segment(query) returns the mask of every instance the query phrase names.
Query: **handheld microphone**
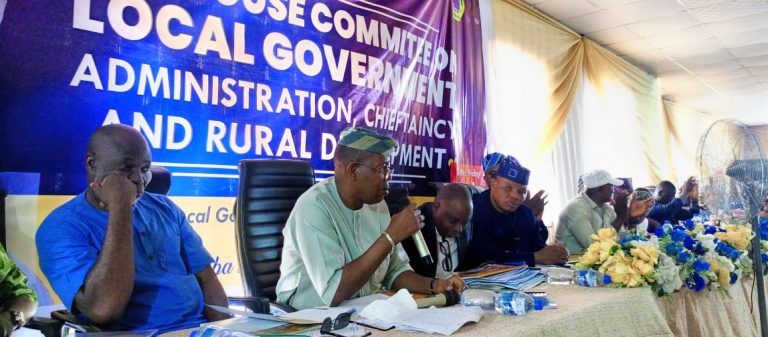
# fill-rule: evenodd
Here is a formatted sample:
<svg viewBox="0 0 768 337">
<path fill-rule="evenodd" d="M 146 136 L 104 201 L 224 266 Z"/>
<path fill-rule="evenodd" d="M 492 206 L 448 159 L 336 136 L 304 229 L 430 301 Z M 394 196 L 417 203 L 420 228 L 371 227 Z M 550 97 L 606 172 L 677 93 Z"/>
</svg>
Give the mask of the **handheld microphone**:
<svg viewBox="0 0 768 337">
<path fill-rule="evenodd" d="M 423 263 L 427 265 L 430 265 L 434 263 L 434 261 L 424 240 L 421 230 L 417 230 L 411 237 L 412 238 Z M 410 201 L 406 195 L 404 196 L 400 196 L 388 203 L 390 210 L 390 214 L 394 214 L 401 211 L 410 205 Z"/>
<path fill-rule="evenodd" d="M 427 265 L 430 265 L 434 263 L 434 261 L 424 240 L 421 230 L 419 228 L 412 236 L 413 240 L 421 258 L 422 262 Z"/>
<path fill-rule="evenodd" d="M 433 296 L 417 299 L 415 301 L 417 305 L 417 308 L 427 308 L 431 306 L 442 307 L 448 306 L 452 306 L 460 302 L 460 296 L 456 290 L 450 290 Z"/>
</svg>

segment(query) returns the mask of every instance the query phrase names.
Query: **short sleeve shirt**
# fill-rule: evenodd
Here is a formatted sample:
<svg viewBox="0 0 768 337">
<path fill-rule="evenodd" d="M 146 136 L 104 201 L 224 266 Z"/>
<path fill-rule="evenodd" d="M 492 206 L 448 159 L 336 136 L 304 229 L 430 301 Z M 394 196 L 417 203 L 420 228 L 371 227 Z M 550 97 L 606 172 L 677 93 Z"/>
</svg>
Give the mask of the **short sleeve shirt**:
<svg viewBox="0 0 768 337">
<path fill-rule="evenodd" d="M 276 290 L 278 302 L 286 304 L 298 309 L 330 305 L 339 285 L 343 267 L 366 252 L 389 225 L 390 217 L 386 203 L 382 201 L 376 204 L 365 205 L 359 210 L 348 209 L 341 200 L 336 187 L 334 177 L 330 177 L 313 186 L 298 199 L 283 231 L 284 243 L 280 270 L 281 274 Z M 353 297 L 360 297 L 375 293 L 385 288 L 391 288 L 391 284 L 403 271 L 410 270 L 407 255 L 399 243 L 377 268 L 362 288 L 357 291 Z"/>
<path fill-rule="evenodd" d="M 198 326 L 207 321 L 203 314 L 203 294 L 195 275 L 214 261 L 202 245 L 201 239 L 189 224 L 183 212 L 164 195 L 145 193 L 133 207 L 133 239 L 135 263 L 135 277 L 132 295 L 120 320 L 107 328 L 111 330 L 123 331 L 141 329 L 158 329 L 162 332 Z M 84 284 L 87 276 L 99 257 L 107 229 L 109 212 L 94 207 L 85 199 L 85 191 L 53 211 L 43 222 L 36 235 L 36 242 L 42 271 L 66 307 L 73 312 L 75 295 Z"/>
</svg>

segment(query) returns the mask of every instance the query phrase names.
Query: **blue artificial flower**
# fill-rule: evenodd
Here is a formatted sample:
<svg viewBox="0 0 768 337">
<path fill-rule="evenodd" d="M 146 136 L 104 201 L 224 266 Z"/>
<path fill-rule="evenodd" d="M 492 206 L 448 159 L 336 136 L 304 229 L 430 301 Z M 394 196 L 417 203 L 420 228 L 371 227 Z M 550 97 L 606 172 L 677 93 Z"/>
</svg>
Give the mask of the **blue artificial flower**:
<svg viewBox="0 0 768 337">
<path fill-rule="evenodd" d="M 690 219 L 684 221 L 684 227 L 689 230 L 693 230 L 695 226 L 693 221 Z"/>
<path fill-rule="evenodd" d="M 678 243 L 672 242 L 665 245 L 665 250 L 668 255 L 673 256 L 677 255 L 682 251 L 683 247 Z"/>
<path fill-rule="evenodd" d="M 684 231 L 684 230 L 675 229 L 670 233 L 670 237 L 671 237 L 673 241 L 683 241 L 684 239 L 687 235 Z"/>
<path fill-rule="evenodd" d="M 663 237 L 666 233 L 664 232 L 663 228 L 659 227 L 654 231 L 654 235 L 660 238 Z"/>
<path fill-rule="evenodd" d="M 731 272 L 730 275 L 730 282 L 729 282 L 731 285 L 736 283 L 736 282 L 738 279 L 738 274 Z"/>
<path fill-rule="evenodd" d="M 701 291 L 706 285 L 706 282 L 704 278 L 703 278 L 698 274 L 694 274 L 693 277 L 694 282 L 694 286 L 693 290 L 699 292 L 697 291 Z"/>
<path fill-rule="evenodd" d="M 760 236 L 761 240 L 768 240 L 768 219 L 765 218 L 761 218 L 759 222 Z"/>
<path fill-rule="evenodd" d="M 762 259 L 765 264 L 768 260 L 768 253 L 764 253 L 760 256 L 762 256 Z"/>
<path fill-rule="evenodd" d="M 693 249 L 696 242 L 694 239 L 687 235 L 686 235 L 683 241 L 685 248 L 691 250 Z"/>
<path fill-rule="evenodd" d="M 675 225 L 674 227 L 673 225 L 673 230 L 677 230 L 684 231 L 685 229 L 685 228 L 679 225 Z"/>
<path fill-rule="evenodd" d="M 678 256 L 678 259 L 680 263 L 685 263 L 687 262 L 693 257 L 691 253 L 686 251 L 682 251 Z"/>
<path fill-rule="evenodd" d="M 698 241 L 691 251 L 695 254 L 701 256 L 702 256 L 708 251 L 707 248 L 703 247 L 702 243 Z"/>
<path fill-rule="evenodd" d="M 710 263 L 703 259 L 699 258 L 693 263 L 693 267 L 696 272 L 698 273 L 706 271 L 710 269 Z"/>
<path fill-rule="evenodd" d="M 717 228 L 713 226 L 706 226 L 705 231 L 704 229 L 704 234 L 715 234 L 717 232 Z"/>
</svg>

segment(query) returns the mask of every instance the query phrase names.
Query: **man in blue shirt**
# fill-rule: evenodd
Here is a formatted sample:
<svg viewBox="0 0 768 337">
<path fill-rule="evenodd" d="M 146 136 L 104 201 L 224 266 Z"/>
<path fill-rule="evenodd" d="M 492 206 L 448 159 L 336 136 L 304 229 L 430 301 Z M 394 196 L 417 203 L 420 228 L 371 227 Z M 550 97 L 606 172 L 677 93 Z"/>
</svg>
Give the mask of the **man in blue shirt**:
<svg viewBox="0 0 768 337">
<path fill-rule="evenodd" d="M 473 259 L 471 265 L 476 265 L 486 261 L 505 262 L 524 262 L 530 265 L 541 264 L 559 264 L 567 262 L 568 256 L 567 250 L 559 244 L 547 245 L 545 240 L 539 235 L 539 231 L 533 211 L 524 204 L 530 171 L 524 167 L 512 156 L 507 156 L 500 160 L 498 170 L 490 179 L 490 189 L 473 197 L 474 210 L 472 218 L 473 236 L 469 248 L 469 255 Z"/>
<path fill-rule="evenodd" d="M 661 181 L 658 185 L 656 192 L 656 202 L 648 214 L 648 217 L 662 223 L 669 220 L 671 224 L 676 225 L 678 221 L 691 219 L 694 213 L 699 213 L 698 194 L 698 188 L 697 183 L 694 177 L 689 177 L 683 185 L 681 193 L 679 197 L 675 197 L 676 191 L 675 185 L 669 181 Z"/>
<path fill-rule="evenodd" d="M 90 184 L 85 191 L 52 212 L 43 222 L 36 235 L 36 241 L 41 269 L 69 311 L 109 330 L 159 329 L 160 332 L 193 327 L 208 321 L 222 319 L 227 316 L 203 306 L 207 303 L 227 307 L 227 298 L 210 264 L 213 260 L 179 208 L 163 195 L 143 192 L 151 177 L 151 155 L 144 137 L 135 129 L 122 125 L 108 125 L 100 128 L 93 134 L 89 142 L 85 162 Z"/>
</svg>

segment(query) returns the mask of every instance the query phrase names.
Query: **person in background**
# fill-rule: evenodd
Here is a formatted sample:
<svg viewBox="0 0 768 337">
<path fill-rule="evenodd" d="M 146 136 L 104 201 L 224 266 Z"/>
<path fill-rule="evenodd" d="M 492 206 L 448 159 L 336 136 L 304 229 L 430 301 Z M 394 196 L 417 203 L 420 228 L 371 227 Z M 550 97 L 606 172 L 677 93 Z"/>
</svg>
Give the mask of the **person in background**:
<svg viewBox="0 0 768 337">
<path fill-rule="evenodd" d="M 469 252 L 471 261 L 470 266 L 475 266 L 481 263 L 491 261 L 502 263 L 509 262 L 523 262 L 530 265 L 541 264 L 559 264 L 567 262 L 568 254 L 564 247 L 558 244 L 547 245 L 540 234 L 533 211 L 523 203 L 527 194 L 527 188 L 530 171 L 524 167 L 512 156 L 507 156 L 500 160 L 497 174 L 490 179 L 490 189 L 473 197 L 474 211 L 472 217 L 473 235 L 469 248 Z"/>
<path fill-rule="evenodd" d="M 648 217 L 653 219 L 663 224 L 666 221 L 670 221 L 674 225 L 681 221 L 687 220 L 692 218 L 694 213 L 699 213 L 699 208 L 698 199 L 699 195 L 698 190 L 698 185 L 694 177 L 689 177 L 681 188 L 680 196 L 675 197 L 676 189 L 675 185 L 669 181 L 661 181 L 658 185 L 656 192 L 656 203 L 649 212 Z"/>
<path fill-rule="evenodd" d="M 410 237 L 401 242 L 409 257 L 411 266 L 417 274 L 428 277 L 448 278 L 453 275 L 454 270 L 463 270 L 467 260 L 467 248 L 471 238 L 472 230 L 469 226 L 473 208 L 471 193 L 463 184 L 446 184 L 439 190 L 434 202 L 425 203 L 418 207 L 424 217 L 424 226 L 421 230 L 427 247 L 434 258 L 432 264 L 427 264 L 421 259 L 415 243 Z"/>
<path fill-rule="evenodd" d="M 546 194 L 544 190 L 540 190 L 532 195 L 529 190 L 527 193 L 523 203 L 530 208 L 534 213 L 534 214 L 539 235 L 545 243 L 549 236 L 549 231 L 544 223 L 542 219 L 545 206 L 548 203 Z M 497 152 L 495 152 L 485 156 L 482 161 L 482 166 L 484 173 L 484 179 L 486 186 L 490 188 L 492 180 L 496 177 L 500 161 L 507 156 Z"/>
<path fill-rule="evenodd" d="M 27 278 L 14 262 L 6 253 L 4 248 L 0 245 L 0 337 L 8 337 L 16 330 L 20 329 L 34 314 L 37 308 L 37 296 L 27 282 Z"/>
<path fill-rule="evenodd" d="M 116 124 L 101 127 L 91 136 L 84 161 L 89 183 L 85 191 L 53 211 L 42 223 L 36 234 L 36 243 L 41 268 L 54 290 L 71 313 L 109 330 L 117 331 L 157 329 L 161 332 L 196 327 L 203 323 L 230 317 L 204 305 L 228 306 L 227 297 L 211 265 L 213 259 L 203 246 L 201 239 L 189 224 L 183 211 L 165 196 L 144 191 L 151 178 L 150 166 L 152 158 L 146 141 L 138 131 L 128 126 Z"/>
<path fill-rule="evenodd" d="M 576 253 L 583 253 L 592 242 L 591 235 L 596 233 L 601 228 L 614 227 L 617 231 L 621 231 L 625 224 L 629 222 L 636 224 L 641 222 L 645 215 L 653 204 L 653 199 L 642 201 L 637 200 L 633 197 L 622 196 L 616 200 L 616 209 L 609 204 L 614 198 L 614 187 L 623 185 L 623 181 L 615 178 L 605 170 L 595 170 L 585 173 L 582 177 L 584 190 L 571 200 L 560 213 L 556 236 L 557 240 L 564 243 L 569 252 Z"/>
<path fill-rule="evenodd" d="M 419 293 L 437 293 L 452 289 L 462 293 L 464 284 L 460 277 L 454 276 L 447 279 L 431 278 L 418 275 L 409 266 L 407 256 L 399 243 L 423 227 L 424 215 L 412 204 L 391 217 L 384 201 L 392 171 L 388 165 L 392 152 L 397 145 L 395 140 L 363 128 L 348 128 L 341 133 L 334 155 L 334 175 L 314 185 L 297 200 L 283 231 L 284 243 L 280 268 L 281 275 L 276 288 L 277 302 L 301 309 L 322 306 L 335 306 L 348 299 L 374 294 L 384 289 L 398 290 L 402 288 Z"/>
</svg>

